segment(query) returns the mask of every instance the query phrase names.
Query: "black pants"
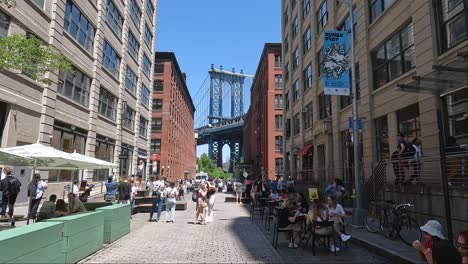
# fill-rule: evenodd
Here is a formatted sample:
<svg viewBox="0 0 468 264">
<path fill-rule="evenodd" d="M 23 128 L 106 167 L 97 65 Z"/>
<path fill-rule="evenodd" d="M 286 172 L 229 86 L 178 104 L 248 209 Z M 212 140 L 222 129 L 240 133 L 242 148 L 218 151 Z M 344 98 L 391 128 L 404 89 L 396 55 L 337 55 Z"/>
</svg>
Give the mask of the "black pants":
<svg viewBox="0 0 468 264">
<path fill-rule="evenodd" d="M 6 210 L 8 204 L 8 214 L 11 218 L 13 216 L 14 210 L 14 205 L 16 201 L 17 195 L 2 195 L 2 207 L 0 215 L 4 216 L 5 214 L 6 216 Z"/>
<path fill-rule="evenodd" d="M 32 199 L 30 211 L 31 215 L 30 213 L 30 218 L 34 218 L 38 210 L 40 203 L 42 199 L 42 195 L 39 199 Z"/>
</svg>

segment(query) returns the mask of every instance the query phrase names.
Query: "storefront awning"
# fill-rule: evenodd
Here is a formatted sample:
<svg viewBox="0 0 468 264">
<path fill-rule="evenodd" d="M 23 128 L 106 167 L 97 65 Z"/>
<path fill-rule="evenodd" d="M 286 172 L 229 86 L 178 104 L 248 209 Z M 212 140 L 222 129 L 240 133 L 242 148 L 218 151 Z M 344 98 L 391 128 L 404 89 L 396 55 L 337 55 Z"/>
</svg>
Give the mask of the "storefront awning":
<svg viewBox="0 0 468 264">
<path fill-rule="evenodd" d="M 398 90 L 406 92 L 419 93 L 429 93 L 441 96 L 447 95 L 461 89 L 468 87 L 468 52 L 459 52 L 457 58 L 457 59 L 445 65 L 433 65 L 433 71 L 425 76 L 413 76 L 413 81 L 408 84 L 398 84 Z"/>
<path fill-rule="evenodd" d="M 313 144 L 308 144 L 303 147 L 297 152 L 296 151 L 296 156 L 301 156 L 305 154 L 309 151 L 309 149 L 313 147 Z"/>
</svg>

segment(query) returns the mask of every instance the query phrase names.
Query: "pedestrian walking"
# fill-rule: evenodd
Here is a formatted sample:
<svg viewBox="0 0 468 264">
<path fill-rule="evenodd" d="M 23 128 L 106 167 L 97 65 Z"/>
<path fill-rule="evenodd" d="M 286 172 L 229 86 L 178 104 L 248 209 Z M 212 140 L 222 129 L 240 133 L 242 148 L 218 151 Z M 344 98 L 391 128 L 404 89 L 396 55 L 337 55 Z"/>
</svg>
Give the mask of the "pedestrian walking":
<svg viewBox="0 0 468 264">
<path fill-rule="evenodd" d="M 131 208 L 131 216 L 134 212 L 135 200 L 135 198 L 137 194 L 137 189 L 136 185 L 135 180 L 131 180 L 130 184 L 131 184 L 130 202 Z"/>
<path fill-rule="evenodd" d="M 236 181 L 234 185 L 234 189 L 236 194 L 236 200 L 238 203 L 239 204 L 241 203 L 242 193 L 242 188 L 243 184 L 241 183 L 239 179 L 236 179 Z"/>
<path fill-rule="evenodd" d="M 200 185 L 200 189 L 197 191 L 198 195 L 197 200 L 197 209 L 194 224 L 206 224 L 206 222 L 204 214 L 204 208 L 208 207 L 207 200 L 207 183 L 206 181 L 202 181 Z M 201 217 L 201 222 L 200 220 Z"/>
<path fill-rule="evenodd" d="M 413 168 L 413 172 L 409 180 L 410 181 L 414 180 L 418 183 L 420 181 L 421 167 L 422 158 L 421 141 L 419 138 L 415 138 L 412 142 L 410 151 L 412 154 L 412 159 L 410 163 L 411 167 Z"/>
<path fill-rule="evenodd" d="M 174 182 L 170 182 L 168 189 L 167 187 L 165 191 L 166 203 L 166 223 L 173 223 L 174 221 L 175 212 L 176 206 L 176 200 L 178 193 L 177 189 Z"/>
<path fill-rule="evenodd" d="M 19 180 L 13 176 L 12 170 L 8 168 L 6 171 L 6 176 L 2 181 L 1 179 L 0 184 L 2 192 L 2 208 L 0 213 L 1 217 L 6 217 L 6 209 L 8 205 L 8 214 L 11 219 L 13 217 L 14 209 L 14 205 L 16 201 L 17 196 L 20 191 L 21 184 Z"/>
<path fill-rule="evenodd" d="M 159 177 L 156 177 L 154 182 L 153 180 L 152 185 L 152 206 L 150 210 L 150 217 L 148 221 L 153 221 L 153 216 L 156 209 L 157 207 L 157 215 L 156 222 L 159 222 L 162 209 L 162 207 L 164 200 L 165 185 L 163 181 L 159 180 Z"/>
<path fill-rule="evenodd" d="M 30 215 L 29 213 L 29 218 L 35 219 L 41 201 L 44 194 L 45 190 L 48 186 L 45 180 L 41 180 L 41 177 L 39 173 L 35 173 L 33 177 L 33 179 L 30 184 L 30 187 L 28 191 L 28 196 L 31 196 L 31 192 L 32 194 L 31 204 L 29 209 Z"/>
<path fill-rule="evenodd" d="M 88 201 L 88 197 L 89 197 L 93 187 L 94 187 L 94 184 L 89 185 L 87 181 L 88 180 L 83 180 L 80 185 L 79 192 L 79 199 L 84 203 Z"/>
<path fill-rule="evenodd" d="M 213 217 L 213 210 L 215 202 L 216 186 L 212 183 L 210 183 L 209 186 L 207 194 L 208 205 L 206 211 L 206 215 L 205 220 L 206 218 L 206 223 L 212 223 L 214 218 Z"/>
<path fill-rule="evenodd" d="M 128 175 L 125 180 L 119 184 L 118 189 L 118 195 L 119 203 L 125 204 L 129 202 L 131 193 L 131 186 L 129 182 L 130 177 Z"/>
<path fill-rule="evenodd" d="M 107 181 L 106 185 L 105 183 L 106 188 L 106 192 L 104 196 L 105 201 L 114 203 L 116 198 L 116 190 L 117 182 L 113 180 L 113 176 L 111 175 L 109 175 Z"/>
<path fill-rule="evenodd" d="M 72 191 L 75 195 L 79 195 L 80 193 L 80 189 L 79 191 L 80 187 L 79 184 L 79 180 L 74 180 L 73 182 Z"/>
</svg>

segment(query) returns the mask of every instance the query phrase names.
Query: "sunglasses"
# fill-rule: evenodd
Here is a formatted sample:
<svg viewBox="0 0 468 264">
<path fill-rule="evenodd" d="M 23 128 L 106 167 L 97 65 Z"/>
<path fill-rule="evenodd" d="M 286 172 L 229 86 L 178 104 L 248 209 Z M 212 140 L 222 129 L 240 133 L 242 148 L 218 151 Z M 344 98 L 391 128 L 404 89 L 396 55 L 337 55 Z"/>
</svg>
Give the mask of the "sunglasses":
<svg viewBox="0 0 468 264">
<path fill-rule="evenodd" d="M 460 243 L 457 241 L 456 240 L 455 245 L 457 248 L 468 249 L 468 243 Z"/>
</svg>

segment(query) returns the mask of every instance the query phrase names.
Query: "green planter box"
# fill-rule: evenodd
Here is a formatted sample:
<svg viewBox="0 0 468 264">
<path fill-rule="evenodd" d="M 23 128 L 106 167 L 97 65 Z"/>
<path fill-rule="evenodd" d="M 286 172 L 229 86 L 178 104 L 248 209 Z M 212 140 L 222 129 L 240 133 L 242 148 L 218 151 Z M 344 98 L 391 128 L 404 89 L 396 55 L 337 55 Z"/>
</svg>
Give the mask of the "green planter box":
<svg viewBox="0 0 468 264">
<path fill-rule="evenodd" d="M 50 263 L 57 259 L 64 258 L 64 254 L 61 249 L 63 244 L 63 240 L 62 233 L 64 226 L 62 223 L 53 223 L 41 222 L 0 232 L 0 263 Z"/>
<path fill-rule="evenodd" d="M 98 208 L 104 207 L 105 206 L 109 206 L 113 204 L 110 202 L 89 202 L 87 203 L 83 203 L 83 204 L 87 211 L 94 211 Z"/>
<path fill-rule="evenodd" d="M 97 251 L 103 247 L 104 219 L 104 213 L 97 211 L 95 212 L 91 212 L 72 215 L 58 218 L 48 219 L 47 222 L 59 222 L 63 223 L 63 242 L 60 250 L 65 254 L 65 263 L 75 263 Z"/>
<path fill-rule="evenodd" d="M 104 216 L 104 231 L 103 235 L 104 243 L 109 244 L 124 236 L 130 232 L 130 204 L 114 204 L 114 205 L 103 207 L 96 209 L 96 211 L 102 212 Z"/>
</svg>

